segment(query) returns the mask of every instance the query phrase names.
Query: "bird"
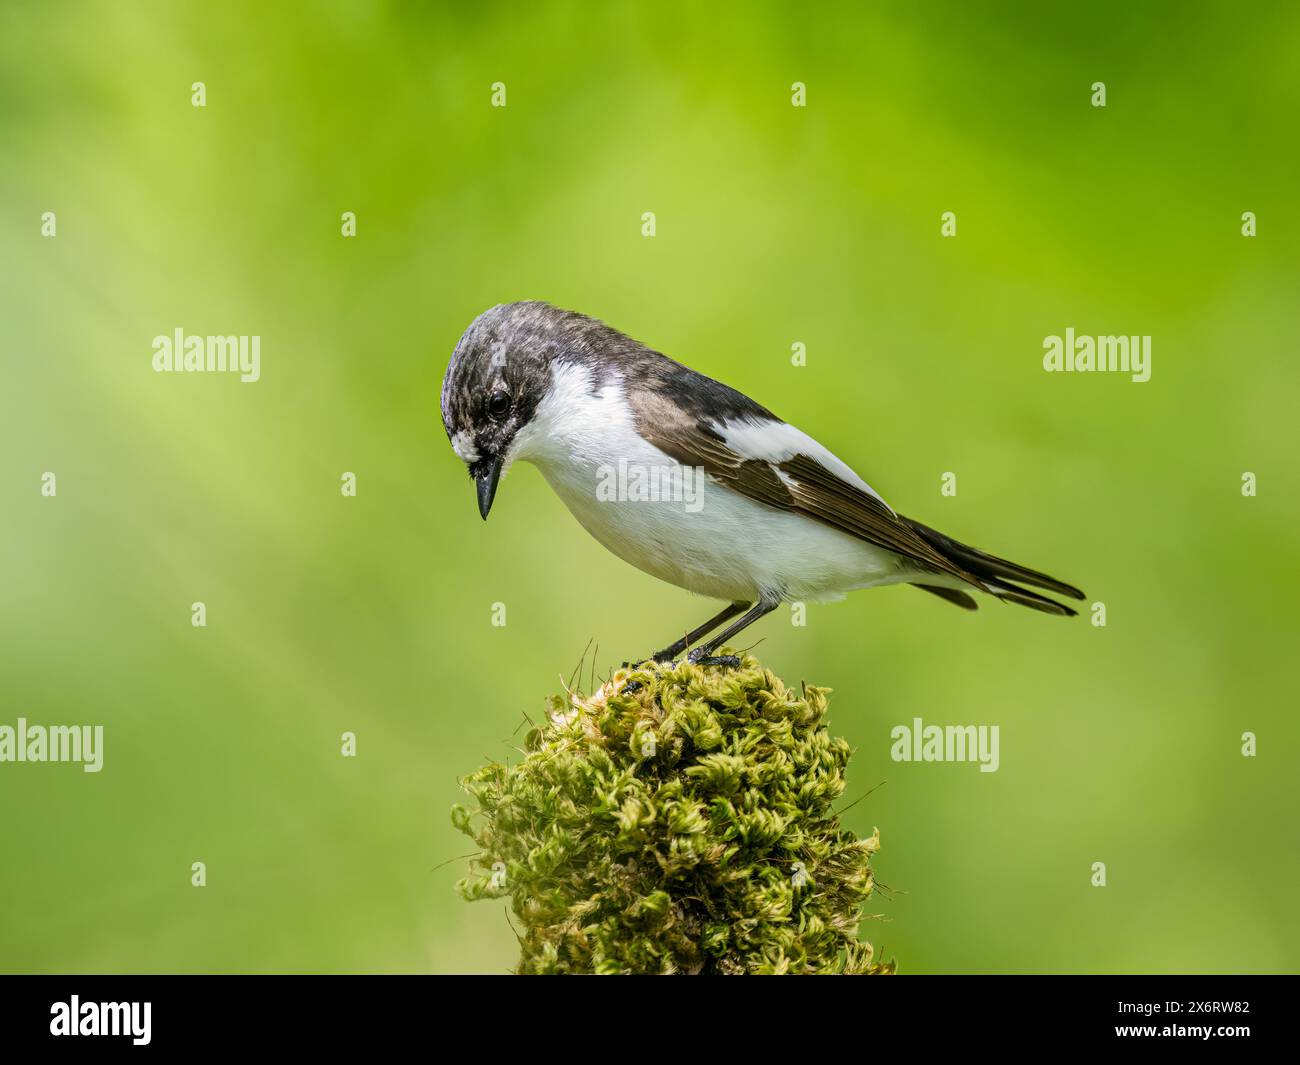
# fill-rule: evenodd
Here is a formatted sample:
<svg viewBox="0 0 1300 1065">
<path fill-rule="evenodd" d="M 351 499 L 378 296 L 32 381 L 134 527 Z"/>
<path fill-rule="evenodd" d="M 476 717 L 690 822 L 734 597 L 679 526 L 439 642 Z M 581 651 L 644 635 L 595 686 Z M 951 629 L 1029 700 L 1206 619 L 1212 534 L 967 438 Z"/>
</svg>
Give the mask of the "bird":
<svg viewBox="0 0 1300 1065">
<path fill-rule="evenodd" d="M 530 299 L 491 307 L 473 320 L 454 348 L 441 387 L 440 410 L 449 442 L 474 482 L 480 516 L 487 520 L 502 476 L 518 461 L 534 465 L 581 525 L 604 547 L 634 567 L 695 594 L 726 602 L 725 608 L 642 661 L 672 662 L 684 653 L 691 663 L 736 665 L 739 656 L 715 654 L 742 631 L 785 603 L 841 600 L 850 591 L 904 583 L 968 610 L 978 610 L 977 593 L 1053 615 L 1074 616 L 1076 611 L 1044 593 L 1082 600 L 1085 593 L 1066 582 L 972 547 L 895 511 L 856 471 L 811 437 L 744 394 L 633 339 L 593 317 Z"/>
</svg>

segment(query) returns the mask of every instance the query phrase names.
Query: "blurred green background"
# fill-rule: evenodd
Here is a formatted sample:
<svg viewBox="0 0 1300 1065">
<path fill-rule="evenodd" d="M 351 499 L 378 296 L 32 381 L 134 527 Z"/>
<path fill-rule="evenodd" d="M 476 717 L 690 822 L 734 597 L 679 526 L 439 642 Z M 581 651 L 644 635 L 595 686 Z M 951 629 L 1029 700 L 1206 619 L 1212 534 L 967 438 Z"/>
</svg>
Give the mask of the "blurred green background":
<svg viewBox="0 0 1300 1065">
<path fill-rule="evenodd" d="M 881 827 L 880 892 L 864 934 L 907 972 L 1293 970 L 1300 942 L 1295 662 L 1300 591 L 1296 457 L 1300 16 L 1293 5 L 1078 4 L 662 5 L 331 3 L 303 6 L 17 2 L 0 7 L 0 497 L 3 501 L 2 723 L 104 724 L 105 768 L 0 764 L 0 969 L 11 971 L 507 971 L 517 955 L 502 903 L 462 904 L 452 891 L 471 845 L 449 825 L 459 775 L 512 752 L 517 727 L 598 642 L 598 673 L 701 620 L 713 606 L 628 568 L 586 536 L 530 466 L 511 473 L 485 526 L 437 417 L 437 390 L 452 347 L 474 315 L 496 302 L 538 297 L 591 314 L 748 393 L 820 437 L 907 515 L 1079 584 L 1108 610 L 1105 628 L 988 603 L 974 616 L 906 588 L 810 607 L 805 628 L 778 611 L 745 640 L 782 676 L 832 686 L 831 723 L 856 746 L 850 797 L 886 782 L 845 816 L 859 833 Z M 151 339 L 175 330 L 262 336 L 262 381 L 152 372 Z M 1001 726 L 1001 768 L 891 762 L 888 730 L 911 719 Z M 1065 331 L 1152 335 L 1153 379 L 1043 373 L 1042 340 Z M 342 731 L 357 733 L 358 758 L 340 757 Z M 940 237 L 941 212 L 957 212 L 957 238 Z M 1259 236 L 1241 236 L 1241 212 L 1257 213 Z M 1090 106 L 1092 82 L 1107 83 L 1108 107 Z M 1106 862 L 1108 887 L 1090 886 L 1092 862 Z M 792 82 L 807 83 L 807 108 L 791 107 Z M 191 862 L 202 860 L 209 886 L 190 887 Z M 340 495 L 342 472 L 357 473 L 357 498 Z M 190 625 L 193 601 L 207 603 L 208 627 Z M 40 496 L 43 472 L 57 473 L 58 497 Z M 494 81 L 507 84 L 507 107 L 489 106 Z M 57 237 L 40 236 L 44 211 L 57 212 Z M 1258 734 L 1258 757 L 1241 756 L 1245 730 Z M 657 236 L 641 237 L 642 212 L 657 213 Z M 1258 475 L 1258 496 L 1241 495 L 1242 472 Z"/>
</svg>

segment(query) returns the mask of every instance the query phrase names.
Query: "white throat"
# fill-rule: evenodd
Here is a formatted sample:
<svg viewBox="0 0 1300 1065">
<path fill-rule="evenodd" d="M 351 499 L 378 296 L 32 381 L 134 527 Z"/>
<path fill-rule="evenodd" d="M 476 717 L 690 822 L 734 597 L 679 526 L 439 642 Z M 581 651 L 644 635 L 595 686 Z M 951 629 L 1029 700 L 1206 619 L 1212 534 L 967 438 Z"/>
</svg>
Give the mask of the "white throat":
<svg viewBox="0 0 1300 1065">
<path fill-rule="evenodd" d="M 517 433 L 507 453 L 505 467 L 518 460 L 528 461 L 538 466 L 553 484 L 556 475 L 564 478 L 566 472 L 593 477 L 594 467 L 620 458 L 620 444 L 632 448 L 649 446 L 636 434 L 632 411 L 626 400 L 621 382 L 611 381 L 594 393 L 593 378 L 590 369 L 573 363 L 558 361 L 553 364 L 551 385 L 529 423 Z M 595 479 L 588 479 L 589 488 Z"/>
</svg>

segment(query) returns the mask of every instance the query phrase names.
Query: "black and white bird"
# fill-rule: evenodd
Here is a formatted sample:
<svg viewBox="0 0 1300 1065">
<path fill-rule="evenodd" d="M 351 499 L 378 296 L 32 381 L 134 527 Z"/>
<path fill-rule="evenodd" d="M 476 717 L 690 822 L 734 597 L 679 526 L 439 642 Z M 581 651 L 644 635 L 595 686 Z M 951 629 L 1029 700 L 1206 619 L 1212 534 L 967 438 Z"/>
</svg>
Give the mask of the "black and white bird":
<svg viewBox="0 0 1300 1065">
<path fill-rule="evenodd" d="M 533 463 L 588 533 L 614 554 L 647 573 L 700 595 L 729 602 L 726 608 L 652 657 L 666 662 L 726 625 L 689 654 L 692 661 L 710 660 L 717 649 L 782 602 L 835 600 L 852 590 L 909 583 L 967 610 L 976 610 L 974 591 L 1055 615 L 1072 616 L 1076 612 L 1033 588 L 1081 600 L 1079 588 L 968 546 L 895 512 L 855 471 L 813 439 L 740 392 L 668 358 L 593 318 L 533 301 L 495 306 L 474 320 L 455 348 L 441 390 L 441 413 L 453 448 L 476 482 L 479 511 L 486 520 L 501 477 L 517 460 Z"/>
</svg>

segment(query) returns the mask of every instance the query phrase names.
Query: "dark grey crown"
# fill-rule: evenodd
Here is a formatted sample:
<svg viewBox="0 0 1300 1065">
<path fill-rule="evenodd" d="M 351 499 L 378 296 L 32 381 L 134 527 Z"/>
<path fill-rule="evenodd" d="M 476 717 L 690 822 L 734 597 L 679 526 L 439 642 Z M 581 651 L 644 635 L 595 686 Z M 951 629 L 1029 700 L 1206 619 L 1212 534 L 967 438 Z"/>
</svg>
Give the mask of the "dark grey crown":
<svg viewBox="0 0 1300 1065">
<path fill-rule="evenodd" d="M 748 397 L 653 350 L 596 319 L 539 301 L 525 301 L 495 306 L 476 317 L 458 343 L 444 379 L 441 397 L 442 416 L 449 439 L 460 433 L 470 434 L 482 454 L 497 454 L 532 416 L 550 384 L 552 363 L 561 360 L 580 364 L 590 371 L 593 391 L 598 391 L 612 378 L 665 395 L 692 417 L 722 419 L 741 417 L 772 419 L 776 417 Z M 495 426 L 488 414 L 488 401 L 495 390 L 508 391 L 512 402 L 511 418 Z"/>
</svg>

